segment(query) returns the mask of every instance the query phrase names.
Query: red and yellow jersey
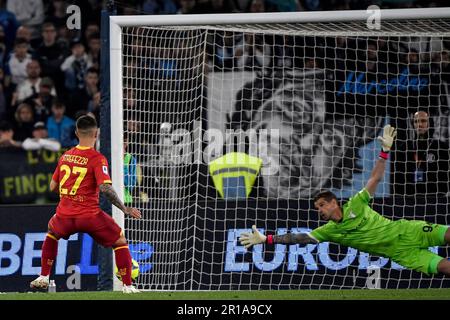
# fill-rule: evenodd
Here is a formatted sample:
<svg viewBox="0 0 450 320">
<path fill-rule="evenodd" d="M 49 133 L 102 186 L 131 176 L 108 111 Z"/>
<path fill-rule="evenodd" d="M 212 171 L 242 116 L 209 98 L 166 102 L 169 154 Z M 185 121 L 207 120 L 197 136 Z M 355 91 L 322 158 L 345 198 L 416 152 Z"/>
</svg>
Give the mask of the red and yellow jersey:
<svg viewBox="0 0 450 320">
<path fill-rule="evenodd" d="M 90 215 L 94 215 L 100 212 L 99 203 L 99 186 L 104 183 L 112 183 L 109 174 L 107 159 L 100 153 L 93 148 L 77 146 L 63 153 L 60 158 L 56 169 L 52 178 L 59 186 L 60 201 L 55 214 L 66 217 L 85 217 Z"/>
</svg>

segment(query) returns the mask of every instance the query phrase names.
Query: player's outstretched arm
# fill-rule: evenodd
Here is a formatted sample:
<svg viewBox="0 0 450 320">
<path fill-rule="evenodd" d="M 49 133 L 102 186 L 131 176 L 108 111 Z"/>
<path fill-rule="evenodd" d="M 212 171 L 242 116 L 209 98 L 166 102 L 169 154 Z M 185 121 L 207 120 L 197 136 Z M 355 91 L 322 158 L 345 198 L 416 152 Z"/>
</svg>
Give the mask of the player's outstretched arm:
<svg viewBox="0 0 450 320">
<path fill-rule="evenodd" d="M 382 179 L 384 175 L 386 163 L 390 150 L 392 146 L 397 133 L 395 128 L 390 125 L 386 125 L 383 130 L 383 136 L 379 136 L 378 139 L 381 143 L 382 149 L 379 155 L 379 159 L 376 163 L 373 169 L 370 177 L 365 187 L 371 196 L 374 194 L 379 183 Z"/>
<path fill-rule="evenodd" d="M 253 232 L 249 234 L 250 233 L 242 233 L 240 237 L 240 243 L 247 249 L 256 244 L 266 243 L 269 244 L 279 243 L 284 244 L 313 244 L 318 243 L 318 241 L 305 233 L 290 233 L 283 235 L 270 235 L 266 236 L 260 233 L 254 224 L 252 227 Z"/>
<path fill-rule="evenodd" d="M 111 203 L 118 208 L 123 212 L 135 218 L 141 218 L 141 214 L 139 210 L 135 208 L 125 206 L 118 196 L 111 184 L 110 184 L 104 183 L 106 184 L 101 184 L 99 188 L 100 190 Z"/>
</svg>

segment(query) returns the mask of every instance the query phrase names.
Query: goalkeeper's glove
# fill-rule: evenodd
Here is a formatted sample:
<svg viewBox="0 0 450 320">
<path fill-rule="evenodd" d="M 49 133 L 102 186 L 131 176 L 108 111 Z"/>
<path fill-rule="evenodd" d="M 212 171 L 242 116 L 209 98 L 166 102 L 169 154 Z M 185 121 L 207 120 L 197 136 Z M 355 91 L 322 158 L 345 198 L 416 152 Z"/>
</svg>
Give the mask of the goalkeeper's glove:
<svg viewBox="0 0 450 320">
<path fill-rule="evenodd" d="M 243 246 L 247 249 L 256 244 L 261 244 L 266 242 L 267 237 L 259 232 L 254 224 L 252 227 L 253 232 L 249 234 L 250 233 L 242 233 L 240 237 L 240 241 Z"/>
<path fill-rule="evenodd" d="M 377 140 L 380 140 L 382 147 L 382 151 L 387 154 L 390 150 L 392 146 L 397 133 L 396 128 L 391 126 L 392 125 L 385 125 L 383 131 L 383 136 L 379 136 Z"/>
</svg>

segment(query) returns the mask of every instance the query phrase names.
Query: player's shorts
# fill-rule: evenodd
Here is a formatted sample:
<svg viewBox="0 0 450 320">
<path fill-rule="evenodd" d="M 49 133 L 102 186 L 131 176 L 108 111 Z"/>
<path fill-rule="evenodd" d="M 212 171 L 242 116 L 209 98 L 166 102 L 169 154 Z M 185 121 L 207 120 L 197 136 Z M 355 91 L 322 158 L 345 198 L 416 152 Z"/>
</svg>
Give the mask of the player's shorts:
<svg viewBox="0 0 450 320">
<path fill-rule="evenodd" d="M 71 235 L 79 232 L 83 232 L 88 234 L 98 243 L 105 247 L 111 247 L 119 238 L 121 233 L 121 229 L 111 216 L 102 211 L 99 212 L 99 213 L 90 217 L 72 218 L 61 217 L 55 214 L 49 221 L 49 225 L 54 234 L 59 238 L 68 239 Z"/>
<path fill-rule="evenodd" d="M 428 274 L 438 274 L 437 265 L 444 258 L 430 251 L 428 248 L 432 247 L 445 245 L 445 234 L 448 229 L 447 226 L 436 224 L 431 224 L 424 221 L 409 221 L 405 226 L 405 232 L 400 235 L 399 242 L 395 244 L 396 252 L 392 259 L 396 262 L 405 267 L 410 269 Z"/>
</svg>

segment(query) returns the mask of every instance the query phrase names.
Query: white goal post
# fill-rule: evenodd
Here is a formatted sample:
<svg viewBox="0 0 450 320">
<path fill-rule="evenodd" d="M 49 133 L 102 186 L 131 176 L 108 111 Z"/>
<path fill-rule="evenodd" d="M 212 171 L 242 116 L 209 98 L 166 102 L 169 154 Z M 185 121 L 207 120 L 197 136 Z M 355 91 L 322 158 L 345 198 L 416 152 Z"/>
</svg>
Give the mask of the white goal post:
<svg viewBox="0 0 450 320">
<path fill-rule="evenodd" d="M 450 129 L 450 114 L 441 106 L 450 100 L 445 78 L 435 75 L 444 62 L 433 63 L 432 59 L 445 50 L 443 45 L 450 41 L 450 8 L 379 10 L 381 30 L 370 25 L 374 11 L 290 12 L 286 13 L 131 16 L 110 16 L 111 165 L 113 185 L 120 196 L 124 196 L 124 134 L 130 146 L 129 152 L 138 158 L 138 182 L 140 189 L 133 194 L 135 205 L 143 211 L 143 221 L 131 221 L 113 206 L 113 217 L 126 232 L 132 253 L 143 267 L 137 286 L 145 290 L 215 290 L 333 288 L 363 288 L 369 286 L 371 268 L 375 268 L 383 287 L 450 287 L 449 280 L 408 271 L 384 258 L 374 258 L 362 252 L 327 244 L 268 248 L 255 247 L 254 253 L 246 253 L 237 241 L 238 234 L 255 224 L 269 232 L 307 231 L 321 224 L 310 203 L 311 197 L 318 189 L 331 188 L 343 201 L 362 186 L 366 176 L 359 171 L 370 171 L 376 148 L 375 138 L 384 123 L 408 124 L 410 114 L 398 111 L 403 103 L 430 110 L 437 105 L 435 116 L 436 138 L 444 140 Z M 220 155 L 205 147 L 214 133 L 226 134 L 227 129 L 247 131 L 253 128 L 261 138 L 261 129 L 277 131 L 267 139 L 278 142 L 278 147 L 269 146 L 263 166 L 275 166 L 278 174 L 262 176 L 246 198 L 225 198 L 217 192 L 207 165 Z M 436 196 L 430 200 L 428 190 L 423 198 L 400 193 L 389 186 L 398 179 L 387 169 L 386 179 L 377 192 L 376 210 L 394 218 L 414 218 L 450 224 L 448 197 Z M 178 146 L 165 154 L 171 160 L 164 162 L 164 141 L 166 132 L 168 141 Z M 406 142 L 413 129 L 407 126 L 400 134 L 400 140 Z M 286 127 L 300 133 L 302 138 L 284 135 Z M 233 51 L 226 65 L 226 49 Z M 120 289 L 119 281 L 114 278 L 114 290 Z M 242 54 L 250 46 L 253 54 Z M 289 152 L 285 159 L 277 152 Z M 298 158 L 293 154 L 297 151 L 304 154 Z"/>
</svg>

